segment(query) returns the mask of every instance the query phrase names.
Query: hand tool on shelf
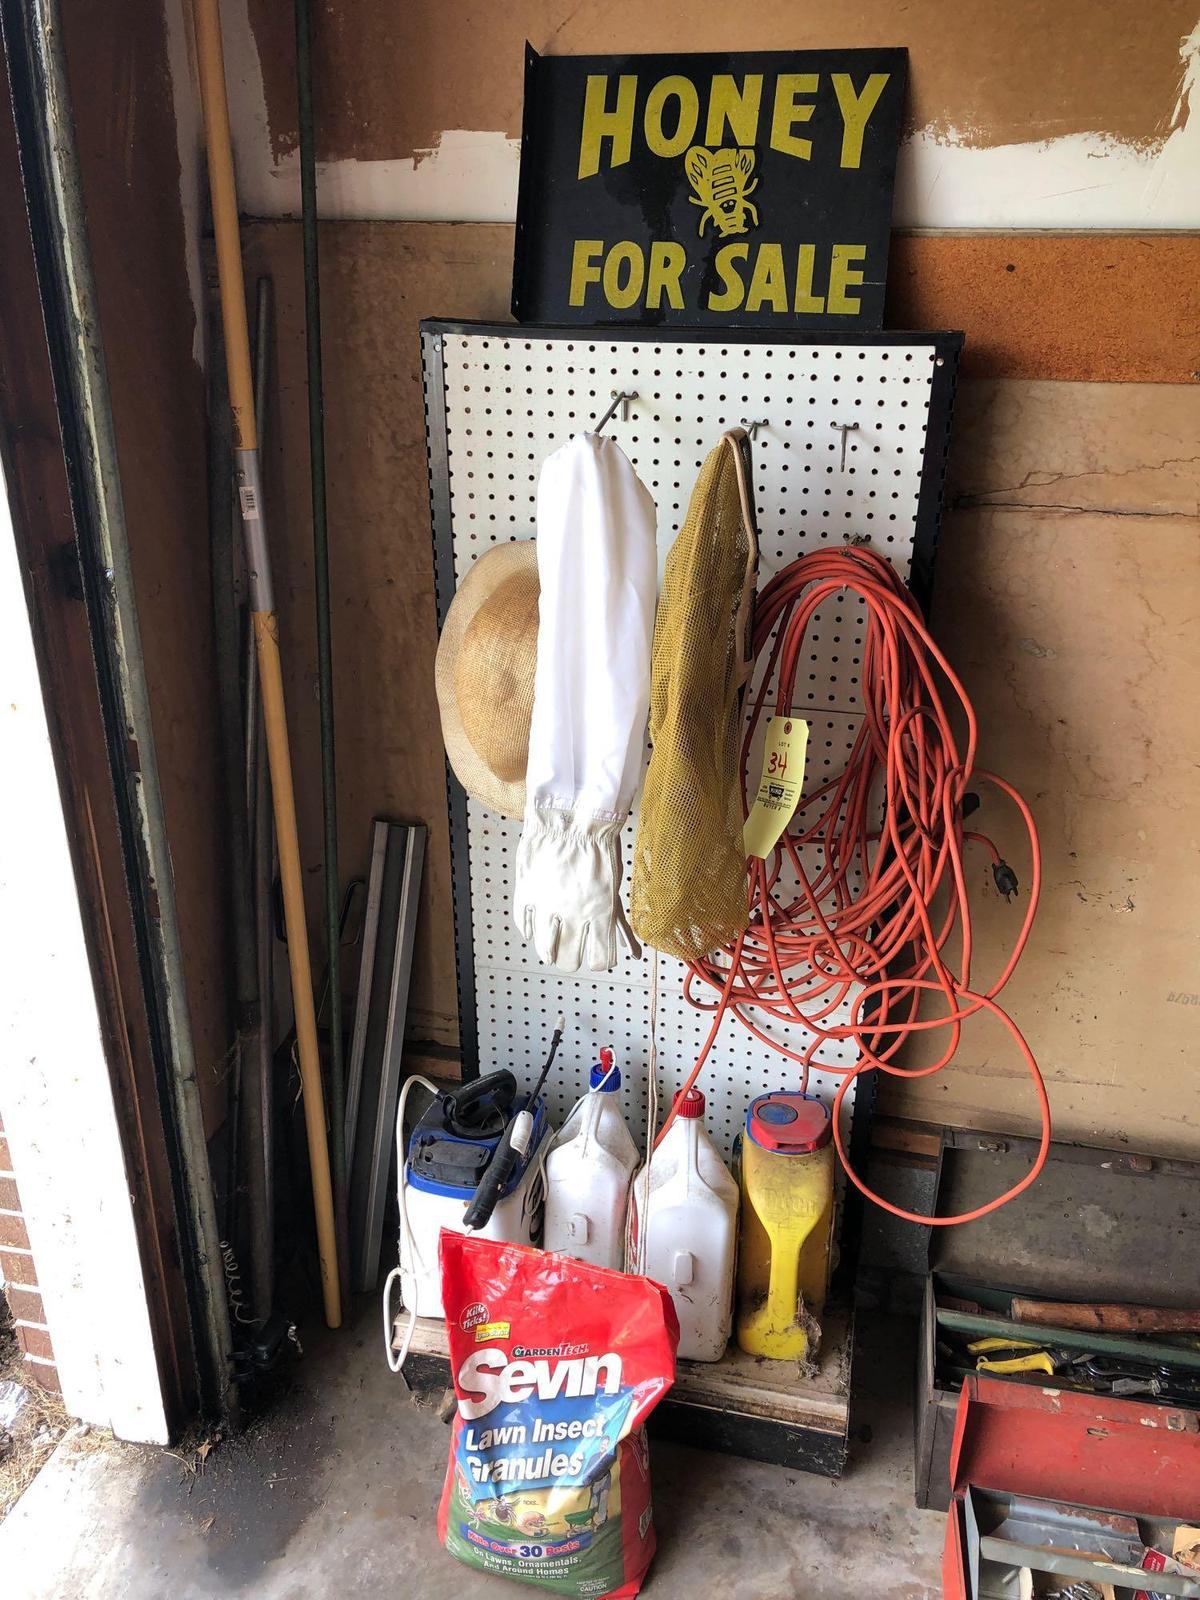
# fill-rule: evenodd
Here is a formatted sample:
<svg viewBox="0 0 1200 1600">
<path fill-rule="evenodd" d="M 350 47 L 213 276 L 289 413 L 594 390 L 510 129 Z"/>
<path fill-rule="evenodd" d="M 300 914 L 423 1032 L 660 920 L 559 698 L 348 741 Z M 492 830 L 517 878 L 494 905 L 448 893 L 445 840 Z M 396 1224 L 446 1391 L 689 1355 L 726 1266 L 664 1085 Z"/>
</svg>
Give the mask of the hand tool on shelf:
<svg viewBox="0 0 1200 1600">
<path fill-rule="evenodd" d="M 1170 1364 L 1181 1372 L 1200 1374 L 1200 1350 L 1178 1345 L 1168 1345 L 1160 1339 L 1144 1337 L 1132 1345 L 1129 1336 L 1060 1327 L 1045 1331 L 1043 1342 L 1092 1354 L 1103 1354 L 1122 1359 L 1138 1359 Z M 987 1336 L 996 1336 L 1021 1340 L 1029 1339 L 1035 1329 L 993 1313 L 978 1315 L 951 1309 L 939 1302 L 936 1313 L 939 1337 L 952 1339 L 958 1337 L 977 1339 Z"/>
<path fill-rule="evenodd" d="M 988 1336 L 969 1342 L 966 1346 L 968 1353 L 974 1356 L 993 1356 L 1000 1352 L 1035 1351 L 1044 1347 L 1040 1342 L 1000 1336 Z"/>
<path fill-rule="evenodd" d="M 1005 1375 L 1041 1372 L 1051 1376 L 1066 1368 L 1077 1367 L 1081 1361 L 1087 1361 L 1087 1355 L 1057 1347 L 1043 1347 L 1006 1356 L 979 1356 L 976 1361 L 976 1370 L 994 1375 Z"/>
<path fill-rule="evenodd" d="M 1178 1404 L 1195 1407 L 1200 1401 L 1200 1378 L 1189 1376 L 1168 1364 L 1160 1362 L 1142 1362 L 1100 1355 L 1089 1355 L 1080 1362 L 1079 1370 L 1094 1386 L 1110 1391 L 1114 1396 L 1146 1394 Z"/>
</svg>

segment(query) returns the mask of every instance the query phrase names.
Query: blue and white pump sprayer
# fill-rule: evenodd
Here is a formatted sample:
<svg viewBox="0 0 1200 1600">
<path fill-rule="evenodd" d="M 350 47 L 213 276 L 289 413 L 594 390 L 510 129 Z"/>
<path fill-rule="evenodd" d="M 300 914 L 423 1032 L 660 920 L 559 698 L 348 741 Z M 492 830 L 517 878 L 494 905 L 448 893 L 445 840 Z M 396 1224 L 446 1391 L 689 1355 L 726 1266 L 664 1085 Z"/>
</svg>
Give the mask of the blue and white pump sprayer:
<svg viewBox="0 0 1200 1600">
<path fill-rule="evenodd" d="M 547 1062 L 531 1096 L 519 1096 L 514 1074 L 501 1070 L 448 1091 L 417 1075 L 407 1079 L 401 1094 L 396 1126 L 399 1217 L 399 1264 L 390 1272 L 382 1293 L 385 1343 L 392 1371 L 401 1370 L 419 1317 L 440 1318 L 443 1313 L 438 1248 L 440 1231 L 473 1232 L 504 1242 L 540 1244 L 544 1209 L 543 1155 L 551 1133 L 541 1092 L 562 1037 L 566 1021 L 559 1015 Z M 424 1087 L 434 1098 L 406 1141 L 406 1099 L 414 1086 Z M 393 1353 L 393 1289 L 398 1280 L 409 1321 L 398 1351 Z"/>
</svg>

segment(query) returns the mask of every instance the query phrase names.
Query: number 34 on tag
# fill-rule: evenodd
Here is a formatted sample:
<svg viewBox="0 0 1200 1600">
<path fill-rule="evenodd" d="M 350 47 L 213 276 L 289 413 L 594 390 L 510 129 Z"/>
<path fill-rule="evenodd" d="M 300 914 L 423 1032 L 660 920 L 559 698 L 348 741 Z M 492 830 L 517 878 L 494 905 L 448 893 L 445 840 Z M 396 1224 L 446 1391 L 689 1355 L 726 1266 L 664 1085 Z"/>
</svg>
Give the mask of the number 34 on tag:
<svg viewBox="0 0 1200 1600">
<path fill-rule="evenodd" d="M 744 849 L 747 857 L 766 858 L 772 851 L 794 815 L 802 791 L 809 729 L 805 721 L 796 717 L 775 715 L 769 718 L 766 729 L 762 773 L 757 795 L 744 827 Z"/>
</svg>

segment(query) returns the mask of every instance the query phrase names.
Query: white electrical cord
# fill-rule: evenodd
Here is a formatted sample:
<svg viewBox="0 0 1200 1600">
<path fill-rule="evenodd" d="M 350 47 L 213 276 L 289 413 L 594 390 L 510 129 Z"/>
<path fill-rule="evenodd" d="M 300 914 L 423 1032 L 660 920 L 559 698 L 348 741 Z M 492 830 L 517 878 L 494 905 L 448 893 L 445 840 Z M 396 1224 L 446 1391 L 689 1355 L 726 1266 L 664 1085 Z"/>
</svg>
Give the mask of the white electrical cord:
<svg viewBox="0 0 1200 1600">
<path fill-rule="evenodd" d="M 405 1081 L 398 1104 L 396 1128 L 399 1221 L 399 1264 L 388 1273 L 382 1293 L 382 1308 L 386 1358 L 391 1372 L 400 1372 L 408 1356 L 417 1321 L 416 1308 L 410 1308 L 409 1319 L 398 1350 L 393 1352 L 392 1290 L 396 1281 L 402 1279 L 406 1239 L 412 1258 L 412 1274 L 414 1278 L 426 1267 L 408 1223 L 405 1174 L 407 1155 L 405 1135 L 405 1117 L 408 1094 L 414 1084 L 419 1084 L 436 1097 L 442 1092 L 434 1083 L 419 1075 L 414 1075 Z M 564 1120 L 564 1128 L 591 1093 L 599 1093 L 618 1069 L 614 1052 L 613 1064 L 595 1088 L 590 1087 L 577 1100 Z M 537 1177 L 545 1189 L 545 1164 L 557 1136 L 548 1132 L 541 1141 L 537 1159 Z M 651 1147 L 657 1119 L 657 1094 L 654 1088 L 647 1149 Z M 658 985 L 655 981 L 651 1003 L 652 1031 L 656 1012 L 654 997 Z M 657 980 L 657 952 L 654 952 L 655 980 Z M 655 1069 L 651 1066 L 652 1082 Z M 564 1025 L 560 1017 L 560 1031 Z M 652 1037 L 652 1062 L 654 1046 Z"/>
<path fill-rule="evenodd" d="M 644 1276 L 647 1255 L 650 1166 L 658 1124 L 658 1065 L 657 1042 L 658 950 L 651 948 L 651 980 L 649 1010 L 649 1026 L 650 1032 L 647 1087 L 647 1110 L 646 1153 L 643 1166 L 633 1179 L 633 1194 L 627 1215 L 625 1259 L 627 1272 Z M 639 1179 L 642 1179 L 642 1199 L 638 1204 L 637 1191 Z M 633 1239 L 636 1225 L 636 1245 Z"/>
<path fill-rule="evenodd" d="M 436 1097 L 442 1092 L 434 1083 L 419 1074 L 407 1078 L 401 1092 L 397 1111 L 396 1136 L 398 1184 L 398 1200 L 400 1224 L 398 1265 L 390 1271 L 385 1282 L 382 1298 L 385 1350 L 390 1370 L 395 1373 L 400 1372 L 407 1358 L 417 1322 L 415 1306 L 411 1308 L 407 1327 L 402 1338 L 399 1351 L 393 1355 L 391 1301 L 393 1284 L 403 1276 L 403 1265 L 406 1239 L 412 1256 L 414 1283 L 418 1273 L 424 1270 L 425 1264 L 408 1225 L 405 1172 L 407 1156 L 405 1136 L 405 1115 L 408 1095 L 414 1084 L 419 1084 Z"/>
<path fill-rule="evenodd" d="M 576 1113 L 591 1095 L 602 1091 L 612 1075 L 618 1071 L 614 1050 L 612 1065 L 595 1088 L 590 1087 L 580 1096 L 567 1113 L 557 1133 L 547 1132 L 539 1149 L 535 1182 L 540 1181 L 544 1193 L 546 1190 L 545 1166 L 549 1156 L 557 1145 L 559 1139 Z"/>
</svg>

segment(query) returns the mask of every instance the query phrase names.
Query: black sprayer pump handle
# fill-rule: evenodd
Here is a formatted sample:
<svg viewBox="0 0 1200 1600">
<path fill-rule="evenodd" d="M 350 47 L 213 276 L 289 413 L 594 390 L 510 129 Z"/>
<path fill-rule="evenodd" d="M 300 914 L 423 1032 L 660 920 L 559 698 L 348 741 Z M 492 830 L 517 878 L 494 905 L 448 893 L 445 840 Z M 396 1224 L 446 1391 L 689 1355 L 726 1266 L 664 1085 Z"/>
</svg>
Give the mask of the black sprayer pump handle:
<svg viewBox="0 0 1200 1600">
<path fill-rule="evenodd" d="M 519 1159 L 519 1154 L 506 1137 L 499 1144 L 477 1187 L 464 1215 L 464 1227 L 470 1231 L 486 1226 L 494 1211 L 499 1199 L 510 1179 Z"/>
<path fill-rule="evenodd" d="M 446 1129 L 463 1139 L 499 1132 L 507 1125 L 517 1093 L 516 1078 L 509 1070 L 501 1069 L 454 1088 L 442 1096 L 443 1118 Z"/>
<path fill-rule="evenodd" d="M 464 1214 L 463 1225 L 469 1231 L 486 1226 L 517 1164 L 529 1152 L 516 1149 L 512 1142 L 513 1129 L 517 1121 L 516 1117 L 509 1124 L 480 1180 Z M 552 1038 L 548 1056 L 533 1092 L 524 1106 L 531 1124 L 537 1113 L 537 1101 L 552 1066 L 565 1029 L 565 1019 L 560 1013 Z"/>
</svg>

